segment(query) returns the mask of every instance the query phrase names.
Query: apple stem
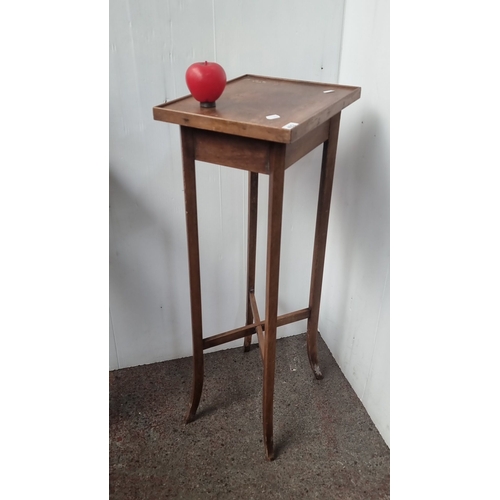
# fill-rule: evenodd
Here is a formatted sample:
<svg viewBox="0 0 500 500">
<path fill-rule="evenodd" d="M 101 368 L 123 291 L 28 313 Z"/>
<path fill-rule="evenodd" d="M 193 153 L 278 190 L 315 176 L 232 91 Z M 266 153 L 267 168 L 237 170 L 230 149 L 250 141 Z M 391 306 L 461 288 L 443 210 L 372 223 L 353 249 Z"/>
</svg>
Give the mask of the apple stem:
<svg viewBox="0 0 500 500">
<path fill-rule="evenodd" d="M 207 65 L 207 61 L 205 61 L 205 65 Z"/>
</svg>

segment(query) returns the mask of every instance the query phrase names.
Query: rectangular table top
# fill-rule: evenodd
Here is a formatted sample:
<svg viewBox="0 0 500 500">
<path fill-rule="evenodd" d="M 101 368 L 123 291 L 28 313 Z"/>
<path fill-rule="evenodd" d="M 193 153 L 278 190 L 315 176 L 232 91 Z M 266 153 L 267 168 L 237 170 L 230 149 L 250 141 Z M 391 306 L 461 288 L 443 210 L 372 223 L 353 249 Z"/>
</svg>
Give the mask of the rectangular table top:
<svg viewBox="0 0 500 500">
<path fill-rule="evenodd" d="M 359 98 L 361 93 L 361 88 L 357 87 L 333 84 L 282 79 L 252 75 L 244 75 L 227 82 L 226 88 L 214 108 L 201 108 L 199 103 L 190 95 L 153 107 L 153 119 L 190 127 L 282 143 L 291 143 L 313 130 Z"/>
</svg>

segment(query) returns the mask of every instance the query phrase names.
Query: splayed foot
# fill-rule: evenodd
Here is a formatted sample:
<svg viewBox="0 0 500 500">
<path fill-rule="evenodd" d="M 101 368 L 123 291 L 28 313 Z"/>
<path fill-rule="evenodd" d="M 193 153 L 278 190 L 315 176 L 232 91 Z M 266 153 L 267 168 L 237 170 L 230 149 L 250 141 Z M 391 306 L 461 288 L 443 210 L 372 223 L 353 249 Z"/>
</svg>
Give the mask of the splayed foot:
<svg viewBox="0 0 500 500">
<path fill-rule="evenodd" d="M 266 458 L 269 462 L 270 461 L 274 460 L 274 454 L 273 439 L 271 438 L 270 440 L 265 443 L 266 449 Z"/>
<path fill-rule="evenodd" d="M 191 423 L 191 422 L 195 420 L 196 415 L 196 411 L 197 410 L 193 411 L 190 409 L 187 414 L 185 418 L 185 424 Z"/>
</svg>

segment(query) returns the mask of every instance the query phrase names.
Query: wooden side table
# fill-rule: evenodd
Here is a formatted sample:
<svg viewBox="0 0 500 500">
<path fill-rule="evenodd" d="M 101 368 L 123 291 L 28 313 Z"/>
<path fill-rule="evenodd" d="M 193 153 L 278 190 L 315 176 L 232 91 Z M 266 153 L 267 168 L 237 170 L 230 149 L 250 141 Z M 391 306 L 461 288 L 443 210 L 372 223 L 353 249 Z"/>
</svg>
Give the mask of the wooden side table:
<svg viewBox="0 0 500 500">
<path fill-rule="evenodd" d="M 194 372 L 190 406 L 186 418 L 186 423 L 193 420 L 200 401 L 204 375 L 203 350 L 244 337 L 244 350 L 249 351 L 252 335 L 256 332 L 264 367 L 263 382 L 263 426 L 266 457 L 270 460 L 274 459 L 273 442 L 273 402 L 277 327 L 308 318 L 307 335 L 307 349 L 311 367 L 316 378 L 322 378 L 317 358 L 317 333 L 326 241 L 341 111 L 360 97 L 361 89 L 357 87 L 245 75 L 228 82 L 225 90 L 214 108 L 204 108 L 190 95 L 153 107 L 154 119 L 181 125 L 181 134 L 188 246 Z M 248 296 L 245 326 L 203 339 L 195 168 L 196 160 L 245 170 L 249 172 L 249 182 L 247 292 Z M 323 152 L 313 256 L 309 306 L 278 317 L 278 289 L 284 180 L 285 170 L 323 142 Z M 256 250 L 258 174 L 269 175 L 268 220 L 265 319 L 261 320 L 254 294 Z"/>
</svg>

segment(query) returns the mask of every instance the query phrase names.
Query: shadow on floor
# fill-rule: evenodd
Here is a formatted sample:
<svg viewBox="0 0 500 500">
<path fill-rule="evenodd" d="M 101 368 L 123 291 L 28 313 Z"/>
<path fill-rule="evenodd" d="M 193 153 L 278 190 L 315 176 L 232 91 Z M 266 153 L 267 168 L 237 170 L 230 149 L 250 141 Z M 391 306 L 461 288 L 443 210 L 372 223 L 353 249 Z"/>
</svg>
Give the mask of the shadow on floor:
<svg viewBox="0 0 500 500">
<path fill-rule="evenodd" d="M 318 338 L 320 362 L 325 378 L 320 381 L 314 379 L 307 359 L 305 334 L 277 340 L 277 351 L 274 414 L 275 461 L 265 461 L 261 422 L 262 366 L 258 348 L 246 353 L 240 348 L 206 354 L 204 389 L 196 420 L 187 426 L 183 423 L 191 388 L 191 358 L 187 358 L 119 370 L 110 373 L 110 500 L 211 499 L 285 499 L 308 498 L 363 500 L 389 499 L 389 450 L 322 340 Z"/>
</svg>

